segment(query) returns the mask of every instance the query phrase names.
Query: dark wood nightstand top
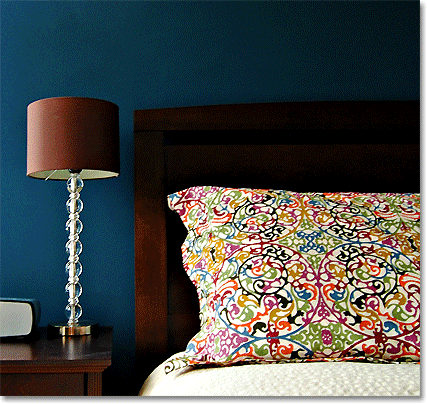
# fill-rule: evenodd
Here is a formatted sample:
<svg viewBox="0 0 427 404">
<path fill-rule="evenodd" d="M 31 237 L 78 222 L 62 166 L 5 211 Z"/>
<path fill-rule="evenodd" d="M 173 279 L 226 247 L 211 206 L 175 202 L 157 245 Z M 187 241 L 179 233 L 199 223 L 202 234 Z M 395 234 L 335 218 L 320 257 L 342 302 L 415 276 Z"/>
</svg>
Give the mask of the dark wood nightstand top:
<svg viewBox="0 0 427 404">
<path fill-rule="evenodd" d="M 49 338 L 46 327 L 38 328 L 34 336 L 20 339 L 2 339 L 0 343 L 0 373 L 19 373 L 23 372 L 42 373 L 54 372 L 59 373 L 66 373 L 71 371 L 86 372 L 99 372 L 111 365 L 112 347 L 112 327 L 100 327 L 98 335 L 63 337 Z"/>
</svg>

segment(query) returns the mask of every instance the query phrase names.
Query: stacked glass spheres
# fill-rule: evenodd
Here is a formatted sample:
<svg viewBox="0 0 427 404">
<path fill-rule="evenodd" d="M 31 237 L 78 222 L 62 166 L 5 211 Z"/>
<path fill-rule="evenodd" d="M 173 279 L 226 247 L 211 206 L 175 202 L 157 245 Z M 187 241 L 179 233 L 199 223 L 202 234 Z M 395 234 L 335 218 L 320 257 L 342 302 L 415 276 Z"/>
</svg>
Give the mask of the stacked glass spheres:
<svg viewBox="0 0 427 404">
<path fill-rule="evenodd" d="M 79 256 L 82 250 L 82 244 L 79 240 L 79 235 L 83 228 L 82 222 L 80 221 L 79 216 L 83 208 L 83 203 L 80 199 L 80 192 L 83 188 L 84 184 L 78 173 L 72 173 L 67 182 L 67 188 L 70 194 L 69 198 L 66 203 L 69 218 L 66 223 L 66 230 L 70 233 L 66 245 L 66 250 L 68 254 L 68 261 L 66 265 L 66 271 L 68 275 L 68 280 L 65 289 L 68 295 L 68 303 L 65 309 L 65 313 L 68 320 L 68 325 L 78 325 L 78 320 L 82 314 L 82 309 L 79 303 L 79 298 L 82 292 L 82 287 L 79 281 L 79 277 L 82 272 L 82 266 L 79 260 Z"/>
</svg>

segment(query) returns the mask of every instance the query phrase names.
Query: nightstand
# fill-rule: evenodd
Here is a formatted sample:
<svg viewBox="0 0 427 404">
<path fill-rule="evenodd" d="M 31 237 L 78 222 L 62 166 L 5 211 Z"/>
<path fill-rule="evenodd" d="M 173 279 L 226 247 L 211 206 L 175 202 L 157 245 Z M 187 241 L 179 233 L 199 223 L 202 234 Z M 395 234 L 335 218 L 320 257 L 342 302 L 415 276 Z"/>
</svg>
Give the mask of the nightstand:
<svg viewBox="0 0 427 404">
<path fill-rule="evenodd" d="M 112 327 L 100 327 L 98 335 L 49 338 L 46 328 L 39 328 L 36 336 L 23 339 L 4 340 L 0 341 L 0 391 L 2 396 L 91 396 L 102 395 L 102 372 L 111 365 L 112 347 Z"/>
</svg>

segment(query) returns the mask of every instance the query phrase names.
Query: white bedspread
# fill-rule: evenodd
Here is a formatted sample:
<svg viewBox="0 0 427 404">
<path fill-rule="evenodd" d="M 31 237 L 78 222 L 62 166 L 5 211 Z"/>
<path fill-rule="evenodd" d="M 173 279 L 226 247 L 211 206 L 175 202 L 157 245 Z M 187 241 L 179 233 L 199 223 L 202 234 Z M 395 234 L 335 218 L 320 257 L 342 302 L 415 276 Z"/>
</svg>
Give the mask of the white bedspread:
<svg viewBox="0 0 427 404">
<path fill-rule="evenodd" d="M 290 397 L 301 396 L 415 396 L 420 395 L 420 365 L 412 363 L 391 364 L 358 363 L 352 362 L 312 362 L 308 363 L 295 363 L 233 366 L 227 367 L 213 367 L 196 369 L 191 366 L 165 374 L 163 364 L 155 369 L 145 382 L 139 395 L 152 396 L 286 396 Z"/>
</svg>

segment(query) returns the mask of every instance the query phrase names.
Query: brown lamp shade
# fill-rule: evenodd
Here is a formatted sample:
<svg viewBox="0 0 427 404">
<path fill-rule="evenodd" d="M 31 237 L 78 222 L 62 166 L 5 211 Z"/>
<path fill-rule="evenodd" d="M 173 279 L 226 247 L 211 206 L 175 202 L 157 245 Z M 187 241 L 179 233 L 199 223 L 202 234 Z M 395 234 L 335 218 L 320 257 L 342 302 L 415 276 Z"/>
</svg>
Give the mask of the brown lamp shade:
<svg viewBox="0 0 427 404">
<path fill-rule="evenodd" d="M 28 105 L 27 112 L 27 175 L 34 178 L 60 180 L 67 180 L 70 175 L 69 170 L 81 171 L 80 175 L 82 179 L 91 179 L 115 177 L 119 175 L 120 169 L 119 140 L 119 107 L 111 102 L 92 98 L 70 97 L 59 97 L 39 100 Z"/>
</svg>

